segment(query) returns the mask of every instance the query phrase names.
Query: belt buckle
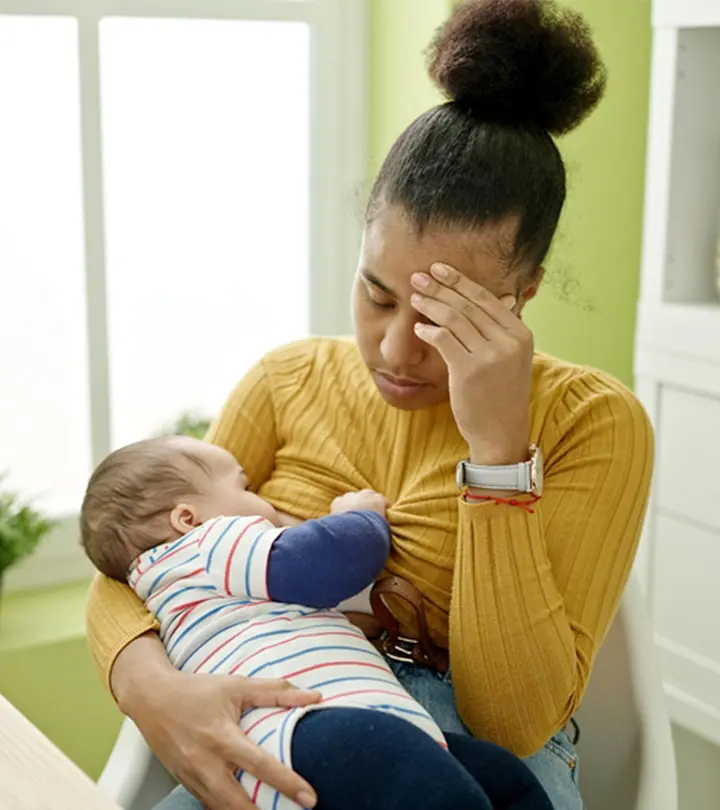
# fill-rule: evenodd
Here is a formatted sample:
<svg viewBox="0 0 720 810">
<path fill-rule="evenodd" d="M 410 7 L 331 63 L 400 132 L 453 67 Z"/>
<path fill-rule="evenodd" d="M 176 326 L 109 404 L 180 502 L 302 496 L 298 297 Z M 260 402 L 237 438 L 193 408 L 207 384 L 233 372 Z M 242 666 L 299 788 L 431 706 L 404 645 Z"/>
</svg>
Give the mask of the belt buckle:
<svg viewBox="0 0 720 810">
<path fill-rule="evenodd" d="M 416 664 L 417 662 L 413 654 L 418 641 L 412 638 L 399 636 L 392 642 L 390 636 L 386 630 L 383 636 L 383 650 L 387 658 L 399 663 Z"/>
</svg>

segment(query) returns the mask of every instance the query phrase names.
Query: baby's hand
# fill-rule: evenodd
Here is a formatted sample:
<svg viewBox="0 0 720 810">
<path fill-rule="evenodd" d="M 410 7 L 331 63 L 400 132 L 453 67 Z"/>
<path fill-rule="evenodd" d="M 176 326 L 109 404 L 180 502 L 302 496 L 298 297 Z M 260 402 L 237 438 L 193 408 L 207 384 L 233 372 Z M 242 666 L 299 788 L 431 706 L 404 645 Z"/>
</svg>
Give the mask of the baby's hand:
<svg viewBox="0 0 720 810">
<path fill-rule="evenodd" d="M 389 504 L 385 497 L 379 493 L 369 489 L 365 489 L 357 492 L 350 492 L 335 498 L 331 505 L 331 514 L 339 514 L 352 511 L 364 510 L 373 511 L 384 517 Z"/>
</svg>

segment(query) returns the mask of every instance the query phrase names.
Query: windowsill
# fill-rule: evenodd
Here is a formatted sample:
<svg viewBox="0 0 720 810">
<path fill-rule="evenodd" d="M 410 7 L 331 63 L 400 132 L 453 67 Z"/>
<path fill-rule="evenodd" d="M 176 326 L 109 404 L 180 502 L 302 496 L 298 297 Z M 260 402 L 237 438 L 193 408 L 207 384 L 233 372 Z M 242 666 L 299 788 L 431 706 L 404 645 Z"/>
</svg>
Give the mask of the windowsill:
<svg viewBox="0 0 720 810">
<path fill-rule="evenodd" d="M 89 581 L 83 581 L 44 589 L 6 594 L 0 600 L 0 655 L 17 650 L 60 643 L 85 637 L 85 604 Z"/>
</svg>

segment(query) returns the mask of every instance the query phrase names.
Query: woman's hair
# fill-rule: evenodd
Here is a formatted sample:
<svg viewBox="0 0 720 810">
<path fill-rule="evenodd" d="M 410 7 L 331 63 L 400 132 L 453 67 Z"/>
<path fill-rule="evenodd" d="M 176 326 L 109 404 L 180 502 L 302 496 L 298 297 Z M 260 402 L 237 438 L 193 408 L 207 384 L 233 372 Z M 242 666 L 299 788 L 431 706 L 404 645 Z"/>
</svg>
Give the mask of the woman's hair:
<svg viewBox="0 0 720 810">
<path fill-rule="evenodd" d="M 167 517 L 179 501 L 198 492 L 198 473 L 210 474 L 202 458 L 176 437 L 162 437 L 142 441 L 123 447 L 109 455 L 95 470 L 89 481 L 80 514 L 81 542 L 89 558 L 98 570 L 107 576 L 124 581 L 131 563 L 143 551 L 170 540 Z"/>
<path fill-rule="evenodd" d="M 451 100 L 422 114 L 401 134 L 386 157 L 371 194 L 366 216 L 368 223 L 386 206 L 400 206 L 420 232 L 433 225 L 474 228 L 510 220 L 516 225 L 514 243 L 505 258 L 511 267 L 519 262 L 538 269 L 548 253 L 566 196 L 566 170 L 553 136 L 565 134 L 582 122 L 598 104 L 606 87 L 606 71 L 584 19 L 576 12 L 560 7 L 552 0 L 468 0 L 457 7 L 431 43 L 429 70 L 432 79 Z"/>
</svg>

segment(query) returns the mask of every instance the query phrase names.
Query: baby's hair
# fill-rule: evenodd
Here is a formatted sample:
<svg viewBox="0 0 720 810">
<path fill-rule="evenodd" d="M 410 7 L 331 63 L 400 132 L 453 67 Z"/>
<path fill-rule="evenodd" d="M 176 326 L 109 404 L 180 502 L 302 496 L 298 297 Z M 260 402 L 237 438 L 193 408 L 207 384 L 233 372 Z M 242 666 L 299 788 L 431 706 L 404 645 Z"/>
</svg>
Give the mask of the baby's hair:
<svg viewBox="0 0 720 810">
<path fill-rule="evenodd" d="M 82 505 L 80 517 L 81 542 L 88 556 L 98 570 L 109 577 L 125 581 L 130 564 L 143 551 L 172 539 L 171 529 L 166 517 L 180 501 L 198 492 L 201 484 L 197 473 L 209 475 L 210 471 L 200 455 L 192 451 L 192 439 L 172 436 L 141 441 L 124 447 L 112 453 L 99 465 L 90 478 Z"/>
</svg>

